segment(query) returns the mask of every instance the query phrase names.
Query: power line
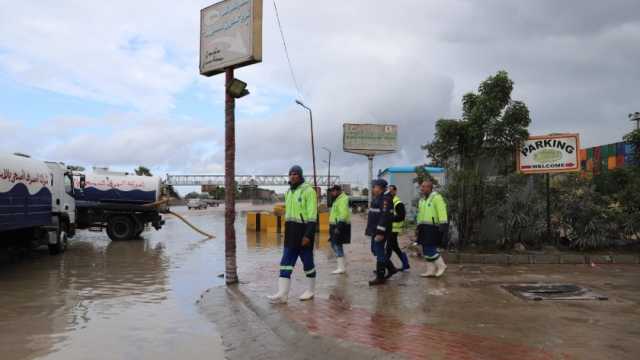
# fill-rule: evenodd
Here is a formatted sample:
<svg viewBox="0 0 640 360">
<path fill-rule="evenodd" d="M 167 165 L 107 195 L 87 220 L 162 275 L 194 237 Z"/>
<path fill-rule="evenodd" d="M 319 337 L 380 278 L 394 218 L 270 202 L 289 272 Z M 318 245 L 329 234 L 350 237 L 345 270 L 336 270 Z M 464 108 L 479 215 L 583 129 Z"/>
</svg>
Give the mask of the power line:
<svg viewBox="0 0 640 360">
<path fill-rule="evenodd" d="M 284 49 L 290 72 L 291 77 L 295 88 L 299 97 L 301 97 L 301 91 L 296 78 L 290 57 L 287 45 L 283 31 L 278 11 L 277 6 L 275 0 L 273 0 L 273 4 L 277 21 Z"/>
</svg>

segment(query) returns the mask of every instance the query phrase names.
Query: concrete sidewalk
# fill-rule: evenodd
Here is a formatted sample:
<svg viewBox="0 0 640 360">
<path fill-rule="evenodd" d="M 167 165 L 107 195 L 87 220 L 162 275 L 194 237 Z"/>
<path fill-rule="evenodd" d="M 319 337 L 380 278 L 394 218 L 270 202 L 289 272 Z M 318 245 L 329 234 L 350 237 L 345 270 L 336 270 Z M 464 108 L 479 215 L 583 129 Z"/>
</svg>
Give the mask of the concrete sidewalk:
<svg viewBox="0 0 640 360">
<path fill-rule="evenodd" d="M 368 287 L 374 265 L 367 240 L 360 235 L 362 224 L 356 221 L 354 225 L 354 244 L 347 246 L 348 274 L 339 276 L 329 274 L 335 267 L 335 260 L 328 260 L 329 248 L 323 244 L 316 253 L 318 280 L 316 299 L 309 302 L 299 302 L 296 297 L 304 291 L 305 279 L 300 264 L 296 266 L 288 305 L 270 305 L 264 295 L 275 292 L 280 251 L 264 248 L 240 260 L 241 285 L 209 289 L 201 298 L 201 310 L 220 328 L 228 359 L 395 359 L 636 359 L 640 349 L 640 267 L 632 265 L 602 265 L 594 268 L 583 265 L 524 265 L 508 266 L 451 264 L 443 279 L 425 279 L 418 276 L 425 268 L 423 261 L 412 257 L 412 271 L 395 275 L 385 286 Z M 591 300 L 571 301 L 526 301 L 507 293 L 500 284 L 533 283 L 572 283 L 587 287 L 608 297 L 606 301 Z"/>
</svg>

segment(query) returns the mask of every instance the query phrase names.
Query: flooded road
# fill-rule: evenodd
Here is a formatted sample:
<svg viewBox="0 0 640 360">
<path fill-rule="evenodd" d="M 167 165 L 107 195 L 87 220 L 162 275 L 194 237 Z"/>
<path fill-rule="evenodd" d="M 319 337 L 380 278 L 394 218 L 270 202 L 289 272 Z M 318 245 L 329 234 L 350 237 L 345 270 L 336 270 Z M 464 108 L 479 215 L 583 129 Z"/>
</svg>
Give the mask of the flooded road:
<svg viewBox="0 0 640 360">
<path fill-rule="evenodd" d="M 71 242 L 67 252 L 59 256 L 50 256 L 44 251 L 38 251 L 16 262 L 0 264 L 0 351 L 2 359 L 187 359 L 196 358 L 223 359 L 223 354 L 218 329 L 198 312 L 196 302 L 204 290 L 224 283 L 218 275 L 224 272 L 224 233 L 223 210 L 187 211 L 185 207 L 172 209 L 184 215 L 197 226 L 216 235 L 215 239 L 207 240 L 173 217 L 166 217 L 166 224 L 162 230 L 144 232 L 142 240 L 119 242 L 111 242 L 105 234 L 81 231 Z M 236 222 L 239 254 L 255 253 L 249 249 L 278 247 L 278 239 L 263 244 L 256 238 L 246 239 L 244 214 L 240 211 Z"/>
</svg>

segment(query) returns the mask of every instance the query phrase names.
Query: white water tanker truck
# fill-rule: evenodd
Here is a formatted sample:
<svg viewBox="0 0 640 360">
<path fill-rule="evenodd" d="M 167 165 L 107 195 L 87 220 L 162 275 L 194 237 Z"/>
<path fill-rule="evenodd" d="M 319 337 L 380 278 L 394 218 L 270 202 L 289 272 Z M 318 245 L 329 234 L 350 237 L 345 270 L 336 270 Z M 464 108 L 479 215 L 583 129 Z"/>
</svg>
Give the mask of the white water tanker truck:
<svg viewBox="0 0 640 360">
<path fill-rule="evenodd" d="M 94 168 L 92 173 L 75 173 L 74 182 L 78 228 L 99 231 L 106 229 L 107 235 L 114 241 L 138 238 L 148 224 L 159 230 L 164 223 L 159 211 L 166 210 L 159 202 L 162 191 L 161 179 L 156 176 L 138 176 L 123 172 L 110 171 L 106 168 Z"/>
<path fill-rule="evenodd" d="M 0 154 L 0 245 L 47 245 L 51 254 L 57 254 L 63 252 L 67 245 L 67 239 L 74 236 L 76 228 L 75 205 L 72 173 L 61 163 L 39 161 L 22 154 Z"/>
</svg>

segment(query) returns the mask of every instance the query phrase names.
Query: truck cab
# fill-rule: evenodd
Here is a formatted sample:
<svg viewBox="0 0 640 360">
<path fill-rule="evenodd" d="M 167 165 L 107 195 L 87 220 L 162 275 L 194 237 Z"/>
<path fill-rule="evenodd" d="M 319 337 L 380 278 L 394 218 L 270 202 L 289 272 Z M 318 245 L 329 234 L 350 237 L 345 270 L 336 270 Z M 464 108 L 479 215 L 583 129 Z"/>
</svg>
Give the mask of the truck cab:
<svg viewBox="0 0 640 360">
<path fill-rule="evenodd" d="M 76 226 L 75 205 L 71 183 L 71 173 L 62 163 L 46 162 L 33 159 L 28 155 L 16 153 L 17 154 L 0 154 L 0 222 L 0 240 L 10 246 L 19 245 L 19 246 L 48 245 L 51 254 L 55 254 L 65 251 L 67 244 L 67 239 L 74 235 Z"/>
<path fill-rule="evenodd" d="M 58 251 L 65 251 L 67 238 L 75 236 L 76 227 L 76 208 L 73 181 L 73 173 L 63 163 L 51 162 L 45 162 L 51 172 L 52 184 L 52 206 L 53 222 L 59 226 L 62 233 L 57 240 L 50 239 L 49 246 L 54 248 L 53 252 L 56 251 L 55 247 L 59 247 Z"/>
</svg>

